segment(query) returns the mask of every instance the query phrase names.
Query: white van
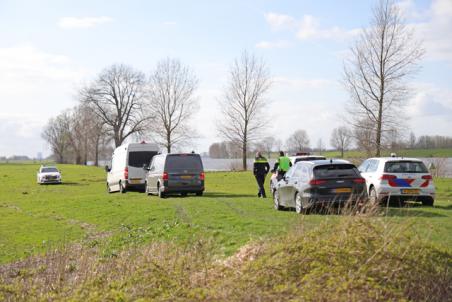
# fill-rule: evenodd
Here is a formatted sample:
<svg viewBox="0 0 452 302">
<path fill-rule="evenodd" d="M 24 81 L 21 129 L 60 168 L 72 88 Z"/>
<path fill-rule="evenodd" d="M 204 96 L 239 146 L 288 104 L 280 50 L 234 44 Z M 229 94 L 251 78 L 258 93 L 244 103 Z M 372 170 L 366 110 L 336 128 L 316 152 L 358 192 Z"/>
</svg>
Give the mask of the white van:
<svg viewBox="0 0 452 302">
<path fill-rule="evenodd" d="M 143 142 L 141 143 L 132 143 L 119 146 L 113 151 L 112 158 L 111 167 L 106 166 L 107 176 L 107 188 L 108 192 L 113 192 L 117 191 L 124 193 L 131 188 L 145 190 L 145 171 L 143 167 L 148 165 L 154 156 L 158 153 L 159 149 L 156 144 L 150 144 Z"/>
</svg>

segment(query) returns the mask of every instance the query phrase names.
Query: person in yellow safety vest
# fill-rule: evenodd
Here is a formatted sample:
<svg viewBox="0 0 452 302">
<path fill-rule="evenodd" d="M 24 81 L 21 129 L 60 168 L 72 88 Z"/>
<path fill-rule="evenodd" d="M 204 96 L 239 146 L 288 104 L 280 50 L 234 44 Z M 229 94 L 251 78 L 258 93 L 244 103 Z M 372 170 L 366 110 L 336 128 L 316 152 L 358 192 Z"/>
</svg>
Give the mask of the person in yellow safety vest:
<svg viewBox="0 0 452 302">
<path fill-rule="evenodd" d="M 253 169 L 253 173 L 256 179 L 258 186 L 259 190 L 258 193 L 258 197 L 266 198 L 266 195 L 264 187 L 265 179 L 267 174 L 270 170 L 270 166 L 267 160 L 264 156 L 262 156 L 260 152 L 257 152 L 256 155 L 254 162 Z"/>
<path fill-rule="evenodd" d="M 283 151 L 279 151 L 280 155 L 274 166 L 273 171 L 278 172 L 278 174 L 277 179 L 280 180 L 284 177 L 285 173 L 289 170 L 292 165 L 292 164 L 289 158 L 286 156 L 285 155 Z"/>
</svg>

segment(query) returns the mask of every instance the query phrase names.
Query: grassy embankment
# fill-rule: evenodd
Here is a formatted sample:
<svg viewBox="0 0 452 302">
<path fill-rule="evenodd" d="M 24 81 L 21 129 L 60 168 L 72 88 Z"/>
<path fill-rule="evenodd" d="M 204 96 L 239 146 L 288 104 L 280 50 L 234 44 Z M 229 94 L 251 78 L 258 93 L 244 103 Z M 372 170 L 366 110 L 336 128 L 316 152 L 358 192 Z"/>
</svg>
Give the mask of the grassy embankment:
<svg viewBox="0 0 452 302">
<path fill-rule="evenodd" d="M 410 298 L 416 300 L 428 297 L 435 291 L 439 293 L 438 300 L 451 293 L 446 285 L 451 282 L 452 218 L 452 179 L 436 179 L 439 194 L 434 208 L 412 206 L 406 209 L 390 208 L 385 216 L 358 217 L 354 216 L 322 215 L 301 216 L 289 211 L 279 212 L 272 209 L 271 199 L 263 200 L 255 196 L 255 183 L 250 173 L 207 173 L 207 193 L 203 197 L 171 198 L 163 200 L 136 192 L 109 195 L 105 192 L 104 173 L 101 169 L 92 167 L 62 166 L 65 185 L 40 186 L 35 183 L 36 165 L 0 165 L 2 184 L 0 191 L 0 261 L 3 265 L 3 273 L 0 265 L 0 279 L 6 275 L 5 286 L 0 288 L 0 298 L 26 300 L 32 296 L 45 299 L 53 296 L 59 299 L 100 299 L 106 296 L 115 299 L 155 298 L 160 300 L 189 299 L 240 300 L 255 300 L 261 295 L 266 301 L 299 297 L 315 301 L 321 291 L 327 301 L 333 298 L 366 300 Z M 247 244 L 237 256 L 217 262 Z M 417 292 L 410 292 L 408 288 L 419 282 L 424 282 Z M 29 255 L 41 255 L 51 250 L 46 256 L 31 259 Z M 16 264 L 5 264 L 24 258 L 29 260 Z M 233 284 L 242 284 L 237 289 Z"/>
</svg>

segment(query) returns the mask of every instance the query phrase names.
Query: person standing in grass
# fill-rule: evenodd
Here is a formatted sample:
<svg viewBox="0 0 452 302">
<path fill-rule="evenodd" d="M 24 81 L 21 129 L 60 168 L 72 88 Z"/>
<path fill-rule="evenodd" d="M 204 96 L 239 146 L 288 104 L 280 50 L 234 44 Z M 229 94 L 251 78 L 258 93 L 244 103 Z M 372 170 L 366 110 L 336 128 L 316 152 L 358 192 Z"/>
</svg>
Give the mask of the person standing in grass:
<svg viewBox="0 0 452 302">
<path fill-rule="evenodd" d="M 266 176 L 270 169 L 270 166 L 266 158 L 259 152 L 257 152 L 256 155 L 254 162 L 253 168 L 253 172 L 257 182 L 259 190 L 258 193 L 258 197 L 266 198 L 266 195 L 264 185 Z"/>
<path fill-rule="evenodd" d="M 278 172 L 278 180 L 281 180 L 292 165 L 291 161 L 290 161 L 289 157 L 285 156 L 284 152 L 283 151 L 279 151 L 280 155 L 278 159 L 275 163 L 273 171 Z"/>
</svg>

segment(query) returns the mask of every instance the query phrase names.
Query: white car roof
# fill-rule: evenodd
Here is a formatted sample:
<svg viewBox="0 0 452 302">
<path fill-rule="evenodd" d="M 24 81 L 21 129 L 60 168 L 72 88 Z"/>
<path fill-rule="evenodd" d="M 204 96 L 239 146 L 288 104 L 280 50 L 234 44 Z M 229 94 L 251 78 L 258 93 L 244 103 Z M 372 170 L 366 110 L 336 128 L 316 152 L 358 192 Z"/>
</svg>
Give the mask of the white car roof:
<svg viewBox="0 0 452 302">
<path fill-rule="evenodd" d="M 368 159 L 375 160 L 379 160 L 384 162 L 397 161 L 416 161 L 421 162 L 423 161 L 417 158 L 401 157 L 376 157 L 374 158 L 370 158 Z"/>
</svg>

